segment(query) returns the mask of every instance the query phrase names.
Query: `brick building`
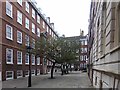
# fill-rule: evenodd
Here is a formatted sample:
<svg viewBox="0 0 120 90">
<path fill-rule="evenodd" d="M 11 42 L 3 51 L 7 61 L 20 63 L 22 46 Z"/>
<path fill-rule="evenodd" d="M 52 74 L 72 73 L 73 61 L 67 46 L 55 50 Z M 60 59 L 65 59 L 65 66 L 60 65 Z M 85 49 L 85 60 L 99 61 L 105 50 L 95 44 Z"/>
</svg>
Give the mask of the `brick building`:
<svg viewBox="0 0 120 90">
<path fill-rule="evenodd" d="M 49 64 L 49 62 L 43 58 L 39 57 L 36 59 L 34 54 L 31 55 L 31 57 L 30 58 L 28 53 L 27 54 L 23 48 L 23 47 L 28 46 L 30 42 L 33 49 L 35 46 L 35 40 L 40 37 L 42 31 L 43 32 L 47 32 L 47 36 L 49 39 L 52 38 L 56 38 L 59 36 L 55 33 L 54 28 L 54 23 L 50 23 L 50 19 L 48 16 L 47 18 L 45 17 L 44 16 L 36 6 L 35 3 L 34 3 L 29 0 L 24 1 L 20 0 L 16 0 L 16 2 L 14 2 L 11 0 L 0 0 L 0 80 L 16 79 L 17 78 L 28 76 L 29 57 L 30 59 L 31 58 L 32 65 L 31 69 L 32 75 L 37 75 L 47 73 L 47 64 Z M 43 63 L 46 61 L 46 64 Z"/>
<path fill-rule="evenodd" d="M 74 41 L 72 42 L 76 41 L 80 46 L 78 51 L 77 52 L 79 53 L 77 57 L 79 58 L 75 61 L 74 65 L 74 69 L 77 70 L 85 70 L 87 66 L 87 59 L 88 61 L 87 56 L 87 47 L 88 49 L 87 40 L 87 35 L 84 35 L 84 31 L 80 31 L 80 36 L 66 37 L 64 38 L 67 40 L 72 41 L 70 42 Z"/>
<path fill-rule="evenodd" d="M 84 31 L 81 31 L 80 36 L 80 68 L 78 69 L 82 70 L 86 70 L 87 68 L 87 59 L 88 61 L 87 54 L 87 50 L 88 46 L 87 39 L 87 35 L 84 35 Z"/>
<path fill-rule="evenodd" d="M 120 88 L 120 3 L 118 2 L 113 2 L 112 0 L 108 0 L 106 3 L 106 0 L 101 0 L 101 2 L 96 2 L 96 0 L 92 0 L 90 10 L 89 30 L 88 37 L 88 46 L 89 64 L 89 68 L 88 73 L 92 83 L 96 88 L 100 88 L 100 90 L 102 90 L 102 88 L 112 88 L 113 90 L 118 88 L 119 90 Z"/>
</svg>

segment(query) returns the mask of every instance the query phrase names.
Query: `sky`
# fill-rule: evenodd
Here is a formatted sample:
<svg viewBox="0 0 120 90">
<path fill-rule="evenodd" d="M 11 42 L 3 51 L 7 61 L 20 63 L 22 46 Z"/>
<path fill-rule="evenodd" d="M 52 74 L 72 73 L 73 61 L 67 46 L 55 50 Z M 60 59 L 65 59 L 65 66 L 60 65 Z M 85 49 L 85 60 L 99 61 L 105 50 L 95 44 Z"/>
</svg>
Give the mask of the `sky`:
<svg viewBox="0 0 120 90">
<path fill-rule="evenodd" d="M 67 37 L 74 36 L 79 36 L 80 34 L 80 29 L 85 31 L 84 32 L 85 36 L 88 32 L 88 27 L 89 23 L 88 23 L 90 7 L 90 0 L 35 0 L 37 3 L 37 7 L 40 7 L 41 8 L 43 13 L 48 17 L 50 17 L 50 22 L 52 23 L 53 21 L 55 29 L 59 35 L 60 36 L 64 35 L 63 34 Z"/>
</svg>

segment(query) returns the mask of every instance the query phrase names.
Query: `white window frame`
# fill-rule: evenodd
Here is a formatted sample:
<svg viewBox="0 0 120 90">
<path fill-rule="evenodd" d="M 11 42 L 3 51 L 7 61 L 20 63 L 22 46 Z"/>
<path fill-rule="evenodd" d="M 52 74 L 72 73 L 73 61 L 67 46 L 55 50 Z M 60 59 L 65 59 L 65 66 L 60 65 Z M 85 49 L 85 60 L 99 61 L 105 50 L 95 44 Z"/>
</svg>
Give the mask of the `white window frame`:
<svg viewBox="0 0 120 90">
<path fill-rule="evenodd" d="M 35 33 L 35 25 L 36 24 L 32 23 L 32 33 L 36 34 Z"/>
<path fill-rule="evenodd" d="M 26 27 L 29 31 L 29 19 L 27 18 L 25 18 L 25 29 Z"/>
<path fill-rule="evenodd" d="M 25 9 L 29 14 L 29 4 L 26 0 L 25 5 Z"/>
<path fill-rule="evenodd" d="M 40 17 L 41 16 L 37 15 L 37 23 L 41 24 L 40 23 Z"/>
<path fill-rule="evenodd" d="M 13 11 L 12 8 L 12 4 L 6 0 L 6 13 L 9 17 L 13 18 L 13 13 L 12 15 Z M 9 5 L 10 7 L 11 8 L 8 7 Z M 10 13 L 9 14 L 9 12 L 10 12 Z"/>
<path fill-rule="evenodd" d="M 31 70 L 31 75 L 34 76 L 35 76 L 35 70 Z M 34 71 L 34 75 L 33 73 Z"/>
<path fill-rule="evenodd" d="M 17 70 L 17 78 L 19 78 L 23 77 L 23 71 L 21 70 Z M 18 76 L 18 72 L 20 72 L 21 76 Z"/>
<path fill-rule="evenodd" d="M 17 12 L 17 22 L 22 25 L 22 14 L 18 9 Z"/>
<path fill-rule="evenodd" d="M 6 34 L 6 38 L 10 40 L 13 40 L 13 29 L 10 25 L 6 24 Z M 11 28 L 10 29 L 11 36 L 9 37 L 8 33 L 8 29 L 7 28 Z"/>
<path fill-rule="evenodd" d="M 22 5 L 22 0 L 17 0 L 17 2 L 21 7 Z"/>
<path fill-rule="evenodd" d="M 13 49 L 6 48 L 6 64 L 13 64 Z M 8 62 L 7 58 L 8 59 L 7 57 L 8 51 L 8 50 L 11 50 L 11 62 Z"/>
<path fill-rule="evenodd" d="M 25 56 L 25 64 L 29 65 L 29 57 L 30 59 L 29 54 L 30 53 L 26 53 Z M 27 56 L 27 60 L 28 62 L 26 62 L 26 58 Z"/>
<path fill-rule="evenodd" d="M 29 75 L 29 70 L 26 70 L 25 73 L 25 77 L 28 77 Z M 27 71 L 27 76 L 26 74 Z"/>
<path fill-rule="evenodd" d="M 17 51 L 17 64 L 22 64 L 22 52 L 21 51 Z M 20 63 L 18 59 L 19 59 L 20 57 L 21 61 Z M 18 56 L 19 53 L 21 57 Z"/>
<path fill-rule="evenodd" d="M 14 77 L 14 72 L 12 71 L 6 71 L 6 80 L 13 79 Z M 12 77 L 8 78 L 7 79 L 7 74 L 8 72 L 12 72 Z"/>
<path fill-rule="evenodd" d="M 37 65 L 40 65 L 40 57 L 37 57 Z"/>
<path fill-rule="evenodd" d="M 32 59 L 31 63 L 32 61 L 32 65 L 35 65 L 35 55 L 33 53 L 31 56 L 31 61 Z"/>
<path fill-rule="evenodd" d="M 40 75 L 40 69 L 37 69 L 37 75 Z M 39 71 L 39 72 L 38 73 L 38 71 Z"/>
<path fill-rule="evenodd" d="M 37 28 L 37 36 L 40 37 L 40 30 L 41 29 Z"/>
<path fill-rule="evenodd" d="M 22 44 L 22 32 L 18 31 L 17 32 L 17 43 Z M 20 35 L 20 36 L 19 37 L 19 35 Z"/>
<path fill-rule="evenodd" d="M 35 48 L 35 39 L 32 38 L 32 44 L 31 46 L 34 50 Z"/>
<path fill-rule="evenodd" d="M 29 46 L 29 44 L 30 40 L 28 35 L 25 35 L 25 45 L 28 46 Z"/>
<path fill-rule="evenodd" d="M 45 22 L 43 20 L 43 27 L 45 30 Z"/>
<path fill-rule="evenodd" d="M 35 11 L 32 7 L 32 18 L 36 19 L 35 18 Z"/>
</svg>

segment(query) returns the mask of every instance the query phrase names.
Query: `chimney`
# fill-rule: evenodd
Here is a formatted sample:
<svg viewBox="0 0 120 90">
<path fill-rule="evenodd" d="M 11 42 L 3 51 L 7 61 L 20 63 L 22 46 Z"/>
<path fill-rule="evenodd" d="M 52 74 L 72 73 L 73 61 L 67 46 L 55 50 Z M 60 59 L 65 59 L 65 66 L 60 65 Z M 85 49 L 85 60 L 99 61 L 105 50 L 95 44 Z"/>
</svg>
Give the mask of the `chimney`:
<svg viewBox="0 0 120 90">
<path fill-rule="evenodd" d="M 80 29 L 80 36 L 84 36 L 84 31 Z"/>
</svg>

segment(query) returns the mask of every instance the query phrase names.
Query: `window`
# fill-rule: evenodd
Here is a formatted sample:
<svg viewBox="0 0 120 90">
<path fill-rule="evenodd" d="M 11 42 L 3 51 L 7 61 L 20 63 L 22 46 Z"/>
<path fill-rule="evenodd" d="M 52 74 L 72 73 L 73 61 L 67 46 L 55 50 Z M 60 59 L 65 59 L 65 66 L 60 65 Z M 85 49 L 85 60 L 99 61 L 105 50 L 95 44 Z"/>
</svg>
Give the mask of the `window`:
<svg viewBox="0 0 120 90">
<path fill-rule="evenodd" d="M 6 14 L 12 18 L 12 4 L 11 6 L 10 2 L 6 1 Z"/>
<path fill-rule="evenodd" d="M 6 71 L 6 80 L 13 79 L 13 71 Z"/>
<path fill-rule="evenodd" d="M 50 36 L 52 31 L 50 28 Z"/>
<path fill-rule="evenodd" d="M 35 65 L 35 55 L 32 54 L 32 65 Z"/>
<path fill-rule="evenodd" d="M 29 19 L 27 17 L 25 20 L 25 26 L 28 30 L 29 28 Z"/>
<path fill-rule="evenodd" d="M 22 52 L 21 51 L 17 51 L 17 64 L 22 64 Z"/>
<path fill-rule="evenodd" d="M 35 26 L 32 22 L 32 31 L 35 35 Z"/>
<path fill-rule="evenodd" d="M 40 37 L 40 30 L 41 29 L 37 28 L 37 36 Z"/>
<path fill-rule="evenodd" d="M 35 76 L 35 70 L 31 70 L 32 77 L 33 76 Z"/>
<path fill-rule="evenodd" d="M 37 23 L 41 24 L 40 23 L 40 17 L 41 16 L 37 15 Z"/>
<path fill-rule="evenodd" d="M 27 35 L 25 35 L 25 45 L 28 46 L 29 46 L 29 36 Z"/>
<path fill-rule="evenodd" d="M 30 54 L 26 53 L 25 58 L 25 64 L 29 64 L 29 55 Z"/>
<path fill-rule="evenodd" d="M 25 77 L 28 77 L 29 75 L 29 71 L 27 69 L 25 72 Z"/>
<path fill-rule="evenodd" d="M 83 53 L 83 48 L 81 48 L 81 53 Z"/>
<path fill-rule="evenodd" d="M 19 31 L 17 31 L 17 42 L 21 44 L 22 44 L 22 33 Z"/>
<path fill-rule="evenodd" d="M 29 4 L 26 0 L 25 6 L 26 4 L 26 9 L 25 9 L 29 14 Z"/>
<path fill-rule="evenodd" d="M 32 38 L 32 43 L 31 47 L 35 49 L 35 39 Z"/>
<path fill-rule="evenodd" d="M 45 22 L 43 20 L 43 27 L 45 30 Z"/>
<path fill-rule="evenodd" d="M 32 9 L 32 16 L 35 20 L 35 11 L 36 10 Z"/>
<path fill-rule="evenodd" d="M 22 7 L 22 0 L 17 0 L 17 1 Z"/>
<path fill-rule="evenodd" d="M 83 61 L 83 55 L 81 55 L 80 58 L 81 61 Z"/>
<path fill-rule="evenodd" d="M 41 70 L 37 69 L 37 75 L 40 75 L 40 71 Z"/>
<path fill-rule="evenodd" d="M 17 73 L 17 78 L 18 78 L 22 77 L 23 73 L 22 75 L 22 70 L 18 70 Z"/>
<path fill-rule="evenodd" d="M 19 11 L 17 11 L 17 22 L 22 25 L 22 13 Z"/>
<path fill-rule="evenodd" d="M 6 48 L 6 63 L 9 64 L 13 64 L 13 50 L 8 48 Z"/>
<path fill-rule="evenodd" d="M 37 65 L 40 65 L 40 57 L 38 57 L 37 60 Z"/>
<path fill-rule="evenodd" d="M 85 40 L 85 45 L 87 45 L 87 40 Z"/>
<path fill-rule="evenodd" d="M 10 25 L 6 25 L 6 38 L 12 40 L 13 40 L 13 31 L 11 26 Z"/>
</svg>

